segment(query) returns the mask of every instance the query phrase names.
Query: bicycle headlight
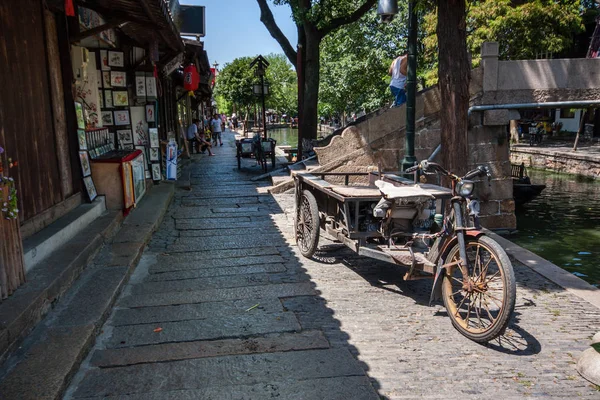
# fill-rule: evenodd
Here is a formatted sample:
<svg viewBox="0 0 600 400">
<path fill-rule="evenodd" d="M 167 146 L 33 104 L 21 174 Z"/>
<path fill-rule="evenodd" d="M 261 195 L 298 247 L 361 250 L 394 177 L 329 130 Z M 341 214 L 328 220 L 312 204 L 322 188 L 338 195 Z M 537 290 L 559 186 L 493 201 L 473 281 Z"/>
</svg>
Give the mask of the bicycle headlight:
<svg viewBox="0 0 600 400">
<path fill-rule="evenodd" d="M 474 181 L 462 180 L 457 185 L 457 192 L 458 192 L 460 196 L 465 197 L 469 196 L 472 194 L 474 187 Z"/>
</svg>

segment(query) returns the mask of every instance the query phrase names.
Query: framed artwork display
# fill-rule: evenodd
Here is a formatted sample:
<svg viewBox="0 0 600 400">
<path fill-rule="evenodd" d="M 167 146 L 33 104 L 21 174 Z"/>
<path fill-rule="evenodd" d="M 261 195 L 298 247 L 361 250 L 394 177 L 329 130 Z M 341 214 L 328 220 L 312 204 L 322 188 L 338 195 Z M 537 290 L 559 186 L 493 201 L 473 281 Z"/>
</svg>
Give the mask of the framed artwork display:
<svg viewBox="0 0 600 400">
<path fill-rule="evenodd" d="M 120 126 L 125 125 L 130 125 L 130 121 L 129 110 L 119 110 L 114 112 L 115 124 Z"/>
<path fill-rule="evenodd" d="M 158 163 L 153 163 L 152 166 L 152 179 L 155 181 L 160 181 L 161 179 L 161 175 L 160 164 Z"/>
<path fill-rule="evenodd" d="M 101 112 L 102 122 L 103 126 L 109 126 L 114 125 L 113 114 L 111 111 L 103 111 Z"/>
<path fill-rule="evenodd" d="M 119 147 L 124 150 L 135 150 L 135 147 L 132 142 L 131 144 L 119 144 Z"/>
<path fill-rule="evenodd" d="M 149 137 L 150 147 L 159 147 L 160 143 L 159 142 L 158 129 L 156 128 L 150 128 L 149 131 Z"/>
<path fill-rule="evenodd" d="M 108 51 L 106 50 L 100 50 L 100 54 L 101 70 L 104 71 L 109 71 L 110 69 L 110 67 L 108 63 Z"/>
<path fill-rule="evenodd" d="M 146 121 L 149 122 L 155 122 L 155 108 L 154 104 L 148 104 L 145 106 L 146 116 Z"/>
<path fill-rule="evenodd" d="M 129 105 L 128 98 L 128 92 L 126 91 L 114 91 L 112 92 L 113 100 L 113 106 L 116 107 L 122 107 L 127 106 Z"/>
<path fill-rule="evenodd" d="M 78 102 L 74 102 L 75 107 L 77 120 L 78 129 L 85 129 L 85 123 L 82 104 Z"/>
<path fill-rule="evenodd" d="M 145 177 L 146 179 L 150 179 L 152 177 L 151 172 L 148 168 L 145 172 Z"/>
<path fill-rule="evenodd" d="M 116 131 L 118 139 L 119 145 L 129 144 L 133 144 L 133 136 L 131 128 L 126 130 L 118 130 Z"/>
<path fill-rule="evenodd" d="M 145 97 L 146 95 L 146 87 L 145 76 L 136 76 L 136 96 L 141 97 Z"/>
<path fill-rule="evenodd" d="M 93 201 L 97 196 L 97 194 L 96 189 L 91 176 L 84 177 L 84 182 L 90 201 Z"/>
<path fill-rule="evenodd" d="M 124 53 L 119 51 L 108 51 L 108 66 L 113 67 L 124 67 Z"/>
<path fill-rule="evenodd" d="M 160 160 L 160 149 L 158 148 L 150 148 L 149 151 L 149 158 L 151 162 L 158 161 Z"/>
<path fill-rule="evenodd" d="M 111 84 L 111 79 L 110 72 L 108 71 L 103 71 L 102 74 L 103 87 L 106 89 L 110 89 L 112 87 Z"/>
<path fill-rule="evenodd" d="M 134 133 L 134 143 L 137 145 L 148 145 L 149 143 L 148 125 L 145 119 L 145 107 L 141 106 L 137 106 L 135 107 L 130 107 L 131 115 L 132 128 Z"/>
<path fill-rule="evenodd" d="M 104 104 L 105 108 L 112 108 L 114 107 L 113 102 L 113 92 L 110 90 L 105 90 L 104 93 Z"/>
<path fill-rule="evenodd" d="M 80 151 L 79 154 L 80 161 L 83 174 L 84 177 L 91 175 L 91 169 L 88 152 L 86 151 Z"/>
<path fill-rule="evenodd" d="M 154 77 L 146 77 L 146 95 L 149 97 L 157 97 L 157 93 L 156 82 Z"/>
<path fill-rule="evenodd" d="M 78 130 L 77 132 L 78 136 L 79 150 L 87 150 L 87 142 L 86 135 L 84 130 Z"/>
<path fill-rule="evenodd" d="M 137 145 L 136 144 L 135 149 L 143 151 L 142 152 L 144 162 L 144 166 L 145 170 L 148 170 L 148 163 L 147 148 L 144 146 Z"/>
<path fill-rule="evenodd" d="M 126 72 L 122 71 L 111 71 L 110 74 L 111 79 L 110 82 L 112 87 L 126 87 L 127 83 L 126 76 Z"/>
</svg>

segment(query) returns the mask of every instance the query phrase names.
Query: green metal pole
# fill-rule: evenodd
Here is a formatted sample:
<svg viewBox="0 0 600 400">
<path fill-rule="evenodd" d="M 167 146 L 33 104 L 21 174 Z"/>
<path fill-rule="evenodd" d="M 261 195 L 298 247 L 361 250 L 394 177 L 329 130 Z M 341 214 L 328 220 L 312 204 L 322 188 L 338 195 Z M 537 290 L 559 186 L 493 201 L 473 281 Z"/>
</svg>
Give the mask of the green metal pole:
<svg viewBox="0 0 600 400">
<path fill-rule="evenodd" d="M 407 100 L 406 112 L 407 110 L 405 137 L 405 156 L 402 162 L 401 169 L 402 171 L 414 165 L 416 159 L 414 149 L 415 132 L 416 128 L 415 124 L 416 104 L 416 81 L 417 59 L 417 40 L 418 24 L 417 13 L 415 9 L 415 0 L 409 1 L 408 57 L 408 67 L 406 88 Z"/>
</svg>

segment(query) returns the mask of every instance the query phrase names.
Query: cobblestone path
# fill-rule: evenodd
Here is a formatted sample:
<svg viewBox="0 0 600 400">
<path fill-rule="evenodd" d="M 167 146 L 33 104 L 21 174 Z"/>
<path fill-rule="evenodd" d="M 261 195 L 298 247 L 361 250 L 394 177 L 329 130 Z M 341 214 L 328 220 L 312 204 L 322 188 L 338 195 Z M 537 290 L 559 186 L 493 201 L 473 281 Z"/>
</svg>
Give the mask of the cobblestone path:
<svg viewBox="0 0 600 400">
<path fill-rule="evenodd" d="M 442 306 L 427 307 L 430 281 L 402 282 L 402 271 L 396 271 L 388 265 L 357 256 L 340 245 L 324 239 L 316 259 L 308 260 L 299 255 L 292 238 L 293 195 L 271 196 L 249 179 L 259 173 L 249 160 L 241 171 L 237 171 L 233 135 L 225 134 L 225 146 L 215 150 L 216 157 L 194 156 L 191 191 L 179 190 L 160 229 L 155 234 L 130 281 L 64 398 L 155 399 L 311 399 L 484 398 L 568 397 L 600 398 L 600 392 L 578 376 L 574 368 L 574 358 L 588 346 L 590 336 L 599 329 L 600 311 L 560 289 L 522 265 L 515 265 L 518 282 L 518 299 L 515 320 L 504 338 L 487 346 L 476 345 L 455 332 Z"/>
</svg>

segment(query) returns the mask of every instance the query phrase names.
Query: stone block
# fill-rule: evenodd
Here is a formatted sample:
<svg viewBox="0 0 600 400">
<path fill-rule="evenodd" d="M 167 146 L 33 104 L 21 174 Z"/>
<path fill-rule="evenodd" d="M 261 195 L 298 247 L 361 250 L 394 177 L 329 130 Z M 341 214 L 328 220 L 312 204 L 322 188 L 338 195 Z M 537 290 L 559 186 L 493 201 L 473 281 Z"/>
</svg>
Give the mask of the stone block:
<svg viewBox="0 0 600 400">
<path fill-rule="evenodd" d="M 513 214 L 498 214 L 500 215 L 483 216 L 479 219 L 483 227 L 493 230 L 498 229 L 506 229 L 511 230 L 516 229 L 516 216 Z"/>
<path fill-rule="evenodd" d="M 508 146 L 504 145 L 492 144 L 478 144 L 474 145 L 468 145 L 469 157 L 469 163 L 478 165 L 487 163 L 492 162 L 501 162 L 509 160 L 509 151 Z"/>
<path fill-rule="evenodd" d="M 515 203 L 513 199 L 506 199 L 501 201 L 500 202 L 500 213 L 506 214 L 507 213 L 514 213 L 515 209 Z"/>
<path fill-rule="evenodd" d="M 497 215 L 500 213 L 500 206 L 499 201 L 493 200 L 492 201 L 488 201 L 484 202 L 481 203 L 481 211 L 480 215 L 483 217 L 484 216 Z"/>
<path fill-rule="evenodd" d="M 490 186 L 484 182 L 475 185 L 474 195 L 482 201 L 500 200 L 513 199 L 513 187 L 512 178 L 505 178 L 503 179 L 493 179 Z"/>
<path fill-rule="evenodd" d="M 482 125 L 483 123 L 483 113 L 479 111 L 473 111 L 468 117 L 468 125 L 471 131 L 474 127 L 478 127 Z"/>
<path fill-rule="evenodd" d="M 340 136 L 334 136 L 328 146 L 321 147 L 317 147 L 314 149 L 321 165 L 325 165 L 339 158 L 341 155 L 350 153 L 358 149 L 362 148 L 367 144 L 359 129 L 354 126 L 350 126 L 344 130 Z"/>
<path fill-rule="evenodd" d="M 500 110 L 490 110 L 484 111 L 483 124 L 486 126 L 504 126 L 509 124 L 510 118 L 509 111 L 505 109 Z"/>
<path fill-rule="evenodd" d="M 484 57 L 498 57 L 499 55 L 499 43 L 497 42 L 483 42 L 481 48 L 481 56 Z"/>
</svg>

